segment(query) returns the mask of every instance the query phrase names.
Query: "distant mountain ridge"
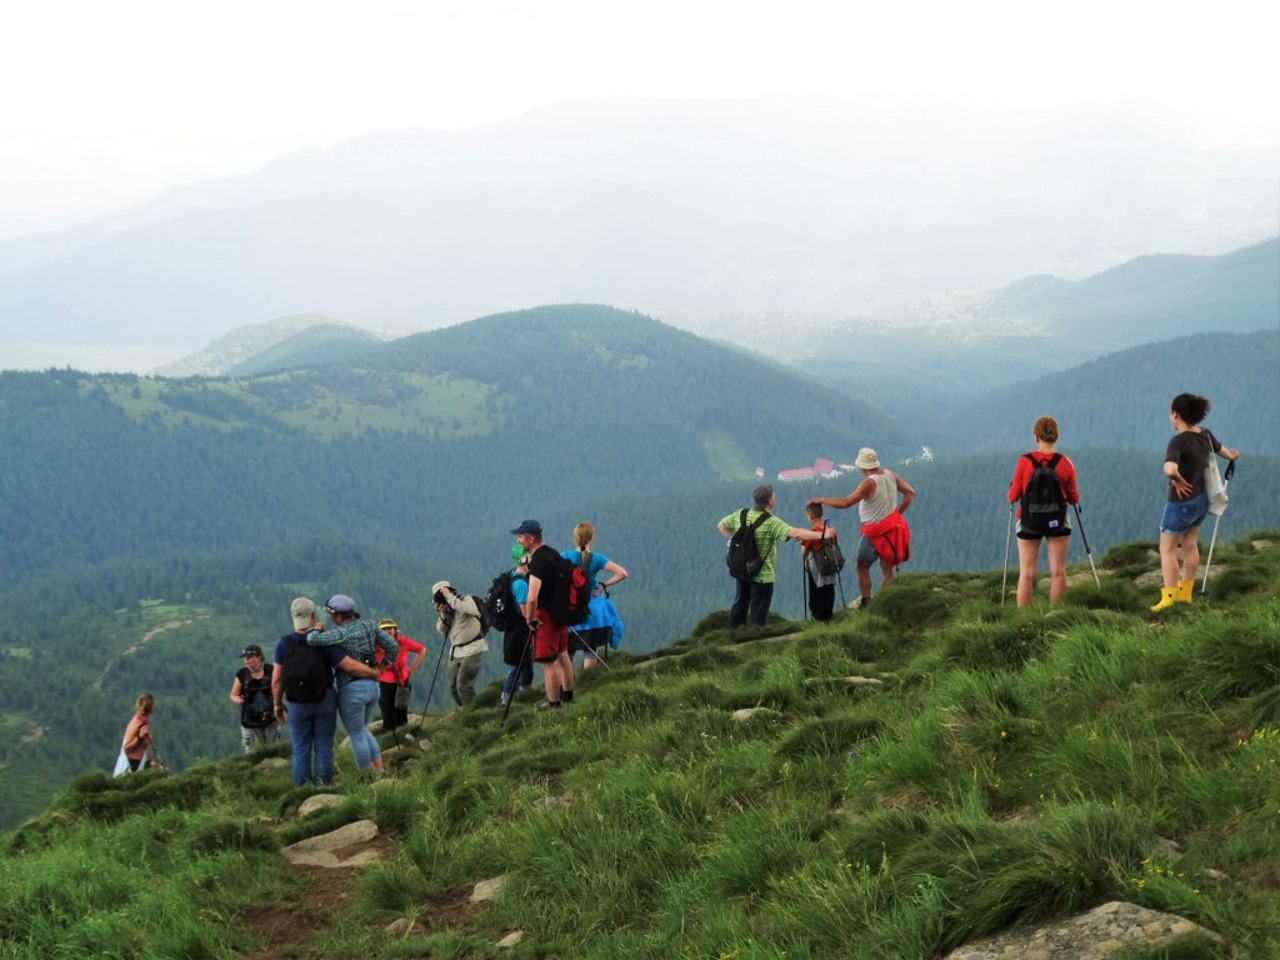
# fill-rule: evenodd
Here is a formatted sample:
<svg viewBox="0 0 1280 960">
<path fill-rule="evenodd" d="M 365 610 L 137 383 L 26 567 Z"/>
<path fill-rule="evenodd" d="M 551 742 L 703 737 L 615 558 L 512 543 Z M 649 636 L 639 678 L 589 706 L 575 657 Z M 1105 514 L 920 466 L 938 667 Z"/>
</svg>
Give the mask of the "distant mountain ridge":
<svg viewBox="0 0 1280 960">
<path fill-rule="evenodd" d="M 218 376 L 246 376 L 283 369 L 279 364 L 305 366 L 324 361 L 327 355 L 324 345 L 335 341 L 357 343 L 377 343 L 378 339 L 375 335 L 321 315 L 298 315 L 238 328 L 215 340 L 202 350 L 152 371 L 153 375 L 165 377 Z"/>
<path fill-rule="evenodd" d="M 1215 257 L 1146 256 L 1077 282 L 1049 276 L 1028 277 L 996 290 L 937 298 L 924 307 L 932 323 L 902 327 L 856 322 L 818 326 L 804 332 L 805 355 L 795 365 L 817 379 L 860 397 L 893 396 L 897 415 L 909 420 L 929 417 L 931 409 L 951 403 L 957 396 L 1065 370 L 1103 355 L 1178 336 L 1280 330 L 1280 237 Z"/>
<path fill-rule="evenodd" d="M 59 234 L 0 242 L 0 343 L 119 344 L 127 332 L 139 343 L 194 348 L 248 321 L 318 311 L 378 329 L 425 329 L 540 302 L 611 302 L 651 313 L 860 315 L 888 311 L 931 293 L 983 287 L 1032 272 L 1084 273 L 1156 249 L 1226 250 L 1275 233 L 1273 158 L 1266 149 L 1223 157 L 1206 176 L 1203 157 L 1174 143 L 1151 117 L 1088 116 L 1072 120 L 1070 161 L 1041 145 L 1059 119 L 1028 115 L 1016 130 L 978 113 L 940 129 L 929 111 L 899 114 L 836 99 L 687 102 L 618 99 L 563 104 L 502 123 L 451 134 L 410 131 L 377 135 L 284 158 L 252 175 L 188 187 L 114 217 Z M 926 179 L 912 174 L 923 150 L 950 161 Z"/>
</svg>

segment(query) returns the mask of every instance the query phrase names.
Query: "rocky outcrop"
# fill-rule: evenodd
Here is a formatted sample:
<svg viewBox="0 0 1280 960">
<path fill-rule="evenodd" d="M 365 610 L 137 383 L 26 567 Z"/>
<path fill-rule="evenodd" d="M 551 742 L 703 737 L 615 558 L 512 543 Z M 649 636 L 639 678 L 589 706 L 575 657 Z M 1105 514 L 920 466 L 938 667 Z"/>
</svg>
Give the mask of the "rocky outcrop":
<svg viewBox="0 0 1280 960">
<path fill-rule="evenodd" d="M 379 829 L 373 821 L 363 820 L 349 824 L 329 833 L 305 839 L 283 849 L 282 854 L 293 864 L 330 868 L 344 868 L 367 865 L 382 857 L 381 850 L 369 845 L 379 836 Z"/>
<path fill-rule="evenodd" d="M 945 960 L 1107 960 L 1126 948 L 1160 948 L 1172 946 L 1196 934 L 1218 943 L 1223 942 L 1221 937 L 1183 918 L 1155 911 L 1128 902 L 1114 901 L 1068 919 L 1031 928 L 1020 929 L 989 939 L 968 944 L 948 954 Z"/>
</svg>

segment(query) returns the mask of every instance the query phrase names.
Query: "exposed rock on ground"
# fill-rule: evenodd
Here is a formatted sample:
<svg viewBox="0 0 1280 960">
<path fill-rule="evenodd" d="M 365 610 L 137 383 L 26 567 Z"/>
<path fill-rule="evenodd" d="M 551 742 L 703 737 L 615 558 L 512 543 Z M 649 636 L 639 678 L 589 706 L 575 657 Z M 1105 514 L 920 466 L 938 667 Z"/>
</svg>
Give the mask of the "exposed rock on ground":
<svg viewBox="0 0 1280 960">
<path fill-rule="evenodd" d="M 502 888 L 507 879 L 505 874 L 497 877 L 477 883 L 474 888 L 470 897 L 470 902 L 483 902 L 492 900 Z"/>
<path fill-rule="evenodd" d="M 304 818 L 318 811 L 340 806 L 345 802 L 345 797 L 335 794 L 316 794 L 303 801 L 298 810 L 298 817 Z"/>
<path fill-rule="evenodd" d="M 1159 948 L 1172 946 L 1196 934 L 1218 943 L 1223 942 L 1219 936 L 1183 918 L 1155 911 L 1127 902 L 1113 901 L 1078 916 L 1032 928 L 1023 928 L 989 939 L 968 944 L 948 954 L 946 960 L 1106 960 L 1125 948 Z"/>
<path fill-rule="evenodd" d="M 374 821 L 364 820 L 348 824 L 332 832 L 300 841 L 282 850 L 282 854 L 294 864 L 333 868 L 344 868 L 365 865 L 382 857 L 382 851 L 369 845 L 380 836 L 378 828 Z"/>
</svg>

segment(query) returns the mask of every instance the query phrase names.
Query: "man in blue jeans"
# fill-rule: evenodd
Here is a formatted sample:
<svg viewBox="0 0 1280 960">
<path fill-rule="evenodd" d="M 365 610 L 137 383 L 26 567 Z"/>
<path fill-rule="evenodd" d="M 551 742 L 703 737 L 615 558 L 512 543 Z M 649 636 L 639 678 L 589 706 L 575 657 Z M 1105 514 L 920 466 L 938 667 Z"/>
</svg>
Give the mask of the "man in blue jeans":
<svg viewBox="0 0 1280 960">
<path fill-rule="evenodd" d="M 313 630 L 306 635 L 307 643 L 314 647 L 339 647 L 350 657 L 369 667 L 375 667 L 377 663 L 375 648 L 382 648 L 384 662 L 394 662 L 400 648 L 395 640 L 372 621 L 361 618 L 353 600 L 347 595 L 338 594 L 330 597 L 325 608 L 330 615 L 331 625 L 327 630 Z M 381 696 L 376 671 L 371 675 L 359 677 L 342 671 L 337 674 L 338 713 L 349 736 L 356 765 L 363 772 L 382 774 L 383 768 L 379 745 L 367 727 Z"/>
<path fill-rule="evenodd" d="M 357 677 L 377 676 L 377 671 L 348 656 L 338 647 L 314 648 L 306 643 L 307 632 L 320 628 L 315 618 L 316 608 L 311 599 L 300 597 L 292 601 L 291 610 L 294 632 L 281 638 L 275 650 L 275 668 L 272 675 L 272 698 L 277 720 L 288 723 L 292 746 L 292 778 L 295 786 L 313 785 L 326 786 L 331 783 L 333 774 L 333 750 L 338 704 L 334 686 L 335 669 Z"/>
</svg>

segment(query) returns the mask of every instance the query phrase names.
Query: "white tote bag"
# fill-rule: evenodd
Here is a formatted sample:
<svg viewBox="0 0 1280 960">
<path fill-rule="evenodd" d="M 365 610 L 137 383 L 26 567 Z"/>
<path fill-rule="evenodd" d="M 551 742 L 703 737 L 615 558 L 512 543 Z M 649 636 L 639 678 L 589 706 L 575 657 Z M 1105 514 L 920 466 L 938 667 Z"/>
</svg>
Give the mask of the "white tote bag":
<svg viewBox="0 0 1280 960">
<path fill-rule="evenodd" d="M 1210 447 L 1209 457 L 1204 474 L 1204 486 L 1208 501 L 1208 513 L 1217 517 L 1221 516 L 1226 510 L 1229 500 L 1224 482 L 1219 471 L 1217 457 L 1212 448 L 1212 441 L 1208 440 Z"/>
</svg>

